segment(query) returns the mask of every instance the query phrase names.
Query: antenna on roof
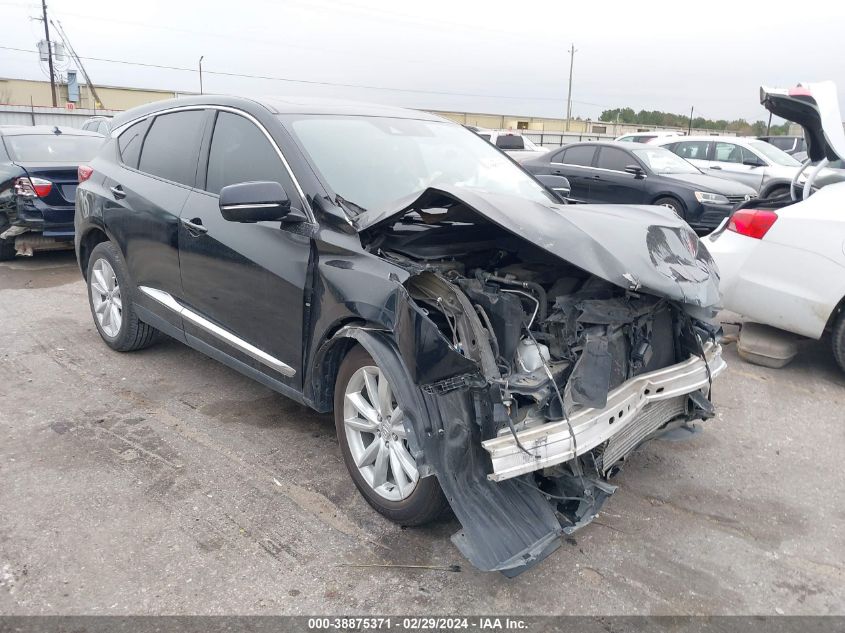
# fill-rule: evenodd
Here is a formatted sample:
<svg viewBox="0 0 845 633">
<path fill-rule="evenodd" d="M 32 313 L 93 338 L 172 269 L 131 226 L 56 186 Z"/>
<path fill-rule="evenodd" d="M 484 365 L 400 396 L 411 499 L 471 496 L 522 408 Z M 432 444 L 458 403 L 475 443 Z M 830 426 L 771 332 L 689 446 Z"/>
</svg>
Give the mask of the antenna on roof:
<svg viewBox="0 0 845 633">
<path fill-rule="evenodd" d="M 62 132 L 58 126 L 54 126 L 53 133 L 57 135 L 63 134 L 62 133 Z"/>
</svg>

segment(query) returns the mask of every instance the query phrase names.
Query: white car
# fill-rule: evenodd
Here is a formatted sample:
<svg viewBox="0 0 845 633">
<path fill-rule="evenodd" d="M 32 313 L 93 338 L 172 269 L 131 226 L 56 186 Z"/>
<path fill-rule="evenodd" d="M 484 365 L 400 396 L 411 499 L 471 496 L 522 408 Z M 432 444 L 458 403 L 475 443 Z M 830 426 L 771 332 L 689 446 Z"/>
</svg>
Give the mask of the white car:
<svg viewBox="0 0 845 633">
<path fill-rule="evenodd" d="M 474 132 L 505 152 L 515 160 L 520 163 L 525 160 L 535 158 L 548 152 L 550 148 L 545 148 L 537 145 L 528 138 L 520 134 L 509 131 L 502 131 L 479 129 Z"/>
<path fill-rule="evenodd" d="M 682 133 L 674 131 L 649 131 L 647 132 L 642 132 L 626 134 L 618 137 L 614 139 L 615 141 L 632 142 L 647 144 L 653 144 L 660 140 L 671 138 L 676 138 L 683 135 Z"/>
<path fill-rule="evenodd" d="M 788 193 L 790 183 L 793 177 L 802 167 L 801 163 L 773 145 L 753 137 L 695 136 L 679 138 L 660 138 L 654 143 L 668 148 L 706 173 L 734 180 L 752 187 L 763 198 L 782 196 Z M 828 177 L 833 176 L 827 169 L 821 176 Z"/>
<path fill-rule="evenodd" d="M 801 124 L 805 130 L 810 158 L 821 163 L 812 168 L 803 189 L 801 201 L 784 200 L 761 204 L 747 203 L 734 212 L 726 226 L 702 240 L 716 262 L 720 272 L 724 307 L 753 321 L 818 340 L 826 332 L 831 332 L 834 356 L 845 371 L 845 211 L 845 182 L 830 184 L 813 193 L 812 181 L 827 161 L 845 158 L 845 139 L 838 107 L 836 87 L 832 82 L 801 85 L 789 90 L 761 89 L 761 101 L 774 114 Z"/>
</svg>

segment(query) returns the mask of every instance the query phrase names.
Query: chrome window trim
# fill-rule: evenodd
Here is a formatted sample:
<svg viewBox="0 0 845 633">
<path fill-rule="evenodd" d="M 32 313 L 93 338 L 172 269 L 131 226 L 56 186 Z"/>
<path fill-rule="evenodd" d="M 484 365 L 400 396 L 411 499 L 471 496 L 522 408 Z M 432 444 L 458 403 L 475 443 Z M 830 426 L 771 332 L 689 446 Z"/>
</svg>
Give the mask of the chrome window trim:
<svg viewBox="0 0 845 633">
<path fill-rule="evenodd" d="M 157 302 L 206 331 L 215 337 L 254 359 L 286 376 L 291 377 L 296 374 L 296 370 L 280 360 L 270 355 L 210 321 L 183 305 L 167 292 L 146 286 L 137 286 L 140 291 Z"/>
<path fill-rule="evenodd" d="M 548 164 L 553 165 L 571 167 L 575 167 L 587 169 L 591 169 L 605 172 L 632 175 L 625 171 L 607 169 L 598 167 L 571 164 L 563 163 L 551 162 Z"/>
<path fill-rule="evenodd" d="M 212 110 L 223 111 L 239 115 L 247 119 L 257 126 L 274 148 L 295 187 L 311 223 L 316 223 L 313 212 L 304 191 L 279 146 L 264 126 L 254 116 L 243 110 L 234 107 L 209 104 L 191 104 L 193 105 L 178 106 L 149 113 L 138 117 L 122 124 L 111 132 L 111 137 L 116 138 L 129 126 L 146 119 L 157 116 L 181 111 L 200 110 Z"/>
</svg>

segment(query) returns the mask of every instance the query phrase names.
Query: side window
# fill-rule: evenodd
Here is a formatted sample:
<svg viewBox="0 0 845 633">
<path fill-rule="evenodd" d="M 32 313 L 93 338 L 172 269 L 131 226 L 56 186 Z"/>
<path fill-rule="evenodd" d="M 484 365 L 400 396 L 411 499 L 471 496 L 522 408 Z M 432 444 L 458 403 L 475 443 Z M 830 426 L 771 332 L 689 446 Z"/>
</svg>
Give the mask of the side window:
<svg viewBox="0 0 845 633">
<path fill-rule="evenodd" d="M 741 153 L 742 162 L 744 163 L 747 161 L 757 163 L 764 163 L 759 156 L 749 149 L 744 147 L 740 147 Z"/>
<path fill-rule="evenodd" d="M 107 122 L 103 120 L 102 119 L 99 123 L 98 133 L 105 135 L 104 136 L 109 134 L 109 126 Z"/>
<path fill-rule="evenodd" d="M 635 137 L 633 136 L 627 135 L 629 136 L 624 136 L 617 139 L 617 141 L 622 142 L 635 142 Z"/>
<path fill-rule="evenodd" d="M 245 117 L 227 112 L 220 112 L 217 117 L 210 148 L 205 190 L 218 195 L 223 187 L 232 184 L 251 181 L 275 181 L 285 186 L 287 181 L 282 163 L 275 149 L 260 129 Z"/>
<path fill-rule="evenodd" d="M 611 147 L 602 147 L 600 151 L 598 160 L 597 167 L 604 169 L 619 171 L 624 171 L 627 165 L 637 164 L 636 160 L 623 150 Z"/>
<path fill-rule="evenodd" d="M 731 143 L 717 142 L 715 143 L 714 161 L 734 163 L 742 163 L 742 152 L 740 146 Z"/>
<path fill-rule="evenodd" d="M 119 152 L 123 163 L 128 166 L 133 168 L 137 168 L 145 130 L 147 129 L 148 120 L 143 120 L 134 124 L 121 133 L 118 139 Z"/>
<path fill-rule="evenodd" d="M 674 144 L 671 148 L 673 152 L 686 159 L 706 160 L 707 156 L 707 151 L 708 141 L 687 141 Z"/>
<path fill-rule="evenodd" d="M 523 150 L 525 146 L 522 136 L 517 135 L 508 134 L 504 135 L 497 136 L 496 143 L 497 147 L 504 150 Z"/>
<path fill-rule="evenodd" d="M 577 146 L 569 148 L 564 152 L 564 156 L 562 162 L 567 164 L 584 166 L 586 167 L 591 166 L 594 154 L 596 150 L 595 146 L 585 145 L 587 146 Z"/>
<path fill-rule="evenodd" d="M 191 110 L 160 115 L 155 118 L 144 141 L 139 166 L 141 171 L 189 186 L 194 186 L 200 143 L 205 115 L 205 110 Z"/>
</svg>

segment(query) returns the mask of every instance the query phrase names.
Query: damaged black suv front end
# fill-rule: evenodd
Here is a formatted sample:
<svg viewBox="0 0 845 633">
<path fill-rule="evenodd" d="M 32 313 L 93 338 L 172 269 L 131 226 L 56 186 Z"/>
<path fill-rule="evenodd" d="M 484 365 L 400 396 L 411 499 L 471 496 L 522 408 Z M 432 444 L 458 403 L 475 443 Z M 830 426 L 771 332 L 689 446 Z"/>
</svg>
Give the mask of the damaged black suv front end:
<svg viewBox="0 0 845 633">
<path fill-rule="evenodd" d="M 359 227 L 365 249 L 407 273 L 401 292 L 414 321 L 414 350 L 406 352 L 404 361 L 416 368 L 416 417 L 426 420 L 414 425 L 419 460 L 434 472 L 463 528 L 452 540 L 476 567 L 516 576 L 559 546 L 559 536 L 589 523 L 615 489 L 611 478 L 639 445 L 672 429 L 692 430 L 688 423 L 715 415 L 709 397 L 712 379 L 724 369 L 714 316 L 718 301 L 718 277 L 711 258 L 692 231 L 669 210 L 652 207 L 544 204 L 455 188 L 431 188 L 398 211 L 360 220 Z M 418 335 L 434 324 L 438 337 Z"/>
</svg>

